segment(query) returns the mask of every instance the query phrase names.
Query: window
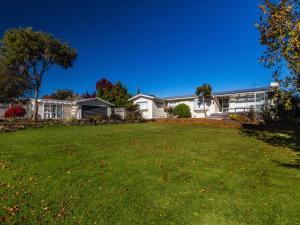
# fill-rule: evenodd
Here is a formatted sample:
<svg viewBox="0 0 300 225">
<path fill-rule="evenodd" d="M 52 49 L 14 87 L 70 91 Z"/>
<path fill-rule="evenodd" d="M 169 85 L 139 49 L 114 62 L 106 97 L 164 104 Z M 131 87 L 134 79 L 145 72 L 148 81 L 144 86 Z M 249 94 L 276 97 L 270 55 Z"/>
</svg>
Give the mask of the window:
<svg viewBox="0 0 300 225">
<path fill-rule="evenodd" d="M 63 118 L 63 112 L 62 105 L 56 105 L 44 104 L 44 118 L 47 119 L 59 119 Z"/>
<path fill-rule="evenodd" d="M 50 105 L 44 105 L 44 117 L 45 119 L 49 119 L 50 117 Z"/>
<path fill-rule="evenodd" d="M 198 99 L 194 101 L 194 107 L 198 109 L 201 108 L 203 108 L 204 107 L 203 102 L 203 101 L 201 98 L 200 100 Z"/>
<path fill-rule="evenodd" d="M 148 110 L 148 102 L 138 102 L 137 104 L 139 105 L 139 109 L 142 110 Z"/>
<path fill-rule="evenodd" d="M 265 94 L 263 93 L 257 93 L 256 96 L 256 100 L 257 102 L 262 101 L 266 100 L 265 99 Z"/>
</svg>

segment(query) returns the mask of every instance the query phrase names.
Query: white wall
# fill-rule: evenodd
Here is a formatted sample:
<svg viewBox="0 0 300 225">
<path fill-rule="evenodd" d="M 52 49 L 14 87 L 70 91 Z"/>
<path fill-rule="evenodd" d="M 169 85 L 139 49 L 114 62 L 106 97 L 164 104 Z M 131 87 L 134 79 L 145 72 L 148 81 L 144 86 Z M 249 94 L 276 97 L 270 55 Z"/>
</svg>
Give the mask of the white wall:
<svg viewBox="0 0 300 225">
<path fill-rule="evenodd" d="M 110 117 L 112 113 L 111 108 L 109 105 L 107 108 L 107 117 Z"/>
<path fill-rule="evenodd" d="M 126 112 L 125 108 L 115 108 L 114 110 L 114 114 L 117 115 L 118 115 L 123 119 L 125 119 L 126 113 Z"/>
<path fill-rule="evenodd" d="M 192 118 L 204 118 L 205 116 L 204 111 L 204 107 L 202 103 L 199 108 L 197 105 L 197 100 L 199 99 L 187 99 L 185 100 L 174 100 L 168 101 L 168 106 L 170 107 L 174 107 L 180 104 L 185 104 L 189 106 L 191 111 Z M 216 112 L 217 107 L 215 101 L 213 100 L 212 99 L 210 104 L 206 104 L 205 108 L 208 116 Z"/>
<path fill-rule="evenodd" d="M 167 118 L 168 115 L 167 114 L 164 109 L 164 107 L 159 107 L 154 103 L 156 102 L 153 102 L 152 109 L 153 114 L 153 118 Z"/>
<path fill-rule="evenodd" d="M 133 101 L 134 104 L 138 104 L 144 102 L 148 103 L 147 104 L 147 109 L 143 110 L 141 110 L 142 117 L 145 119 L 153 119 L 153 100 L 143 97 L 141 97 Z"/>
</svg>

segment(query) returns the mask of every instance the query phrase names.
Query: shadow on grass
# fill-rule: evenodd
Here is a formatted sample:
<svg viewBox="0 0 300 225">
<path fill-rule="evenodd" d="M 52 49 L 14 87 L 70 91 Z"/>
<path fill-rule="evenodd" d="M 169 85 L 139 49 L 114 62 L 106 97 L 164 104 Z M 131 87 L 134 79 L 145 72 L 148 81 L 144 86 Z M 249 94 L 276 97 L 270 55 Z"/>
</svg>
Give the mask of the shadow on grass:
<svg viewBox="0 0 300 225">
<path fill-rule="evenodd" d="M 241 130 L 242 133 L 248 136 L 254 137 L 265 142 L 274 146 L 281 147 L 286 147 L 291 149 L 296 152 L 296 158 L 292 161 L 287 163 L 274 160 L 273 162 L 281 166 L 289 168 L 293 168 L 300 169 L 300 124 L 296 124 L 288 126 L 280 126 L 268 127 L 261 125 L 244 124 Z"/>
</svg>

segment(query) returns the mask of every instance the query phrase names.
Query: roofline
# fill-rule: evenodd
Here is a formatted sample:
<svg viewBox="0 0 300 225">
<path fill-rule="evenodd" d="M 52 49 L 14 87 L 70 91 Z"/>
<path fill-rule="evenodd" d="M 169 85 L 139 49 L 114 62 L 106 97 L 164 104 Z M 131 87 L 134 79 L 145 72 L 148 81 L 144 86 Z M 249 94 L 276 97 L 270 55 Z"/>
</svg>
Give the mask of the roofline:
<svg viewBox="0 0 300 225">
<path fill-rule="evenodd" d="M 129 99 L 129 101 L 133 101 L 132 100 L 137 98 L 140 97 L 144 97 L 152 99 L 155 99 L 155 97 L 148 95 L 142 94 L 138 94 L 134 96 Z"/>
<path fill-rule="evenodd" d="M 56 102 L 68 104 L 72 104 L 73 102 L 74 101 L 66 100 L 52 99 L 44 99 L 40 98 L 42 99 L 37 99 L 37 101 L 42 103 L 47 102 Z M 36 99 L 30 98 L 31 101 L 33 101 Z"/>
<path fill-rule="evenodd" d="M 213 98 L 214 97 L 218 97 L 231 95 L 240 94 L 250 93 L 263 92 L 270 92 L 273 90 L 272 87 L 262 87 L 258 88 L 253 88 L 251 92 L 251 89 L 244 89 L 244 92 L 243 89 L 239 90 L 228 91 L 212 93 Z M 188 96 L 177 97 L 179 96 L 169 97 L 164 98 L 162 99 L 168 101 L 177 100 L 191 99 L 195 99 L 199 98 L 195 95 L 193 97 L 191 94 L 190 96 L 186 95 Z M 221 94 L 218 94 L 219 93 Z"/>
<path fill-rule="evenodd" d="M 196 96 L 187 96 L 185 97 L 170 97 L 164 98 L 162 99 L 168 101 L 172 100 L 176 100 L 189 99 L 195 99 L 198 97 Z"/>
<path fill-rule="evenodd" d="M 255 88 L 251 90 L 252 89 L 246 89 L 243 91 L 244 90 L 229 91 L 219 92 L 221 94 L 218 94 L 218 92 L 214 94 L 212 95 L 215 97 L 221 96 L 225 96 L 239 94 L 255 93 L 262 92 L 269 92 L 273 90 L 272 87 L 262 87 L 260 88 Z"/>
<path fill-rule="evenodd" d="M 81 102 L 83 102 L 93 100 L 98 100 L 103 102 L 109 105 L 114 106 L 116 106 L 114 104 L 104 100 L 98 97 L 94 98 L 92 98 L 77 100 L 73 101 L 75 104 Z"/>
<path fill-rule="evenodd" d="M 82 102 L 93 100 L 98 100 L 111 106 L 115 106 L 114 104 L 97 97 L 96 98 L 92 98 L 86 99 L 76 100 L 72 101 L 68 100 L 50 99 L 38 99 L 38 102 L 56 102 L 68 104 L 76 104 Z M 31 97 L 30 100 L 34 101 L 33 97 L 32 99 Z"/>
</svg>

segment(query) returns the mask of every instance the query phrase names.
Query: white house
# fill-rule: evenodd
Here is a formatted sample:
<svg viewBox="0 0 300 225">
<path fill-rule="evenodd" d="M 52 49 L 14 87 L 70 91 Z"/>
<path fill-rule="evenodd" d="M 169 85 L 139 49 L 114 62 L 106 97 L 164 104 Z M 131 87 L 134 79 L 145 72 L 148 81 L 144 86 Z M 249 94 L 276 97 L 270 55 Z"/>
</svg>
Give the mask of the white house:
<svg viewBox="0 0 300 225">
<path fill-rule="evenodd" d="M 212 99 L 205 102 L 205 109 L 208 116 L 219 114 L 248 112 L 252 109 L 258 112 L 262 111 L 262 109 L 271 104 L 271 96 L 270 94 L 277 85 L 272 83 L 269 87 L 254 88 L 248 89 L 219 92 L 213 93 Z M 165 108 L 168 107 L 174 108 L 176 105 L 184 103 L 190 107 L 192 118 L 201 118 L 205 117 L 204 109 L 203 100 L 194 94 L 190 95 L 180 96 L 176 96 L 164 98 L 159 98 L 152 95 L 138 94 L 130 99 L 134 104 L 138 104 L 140 108 L 143 118 L 147 119 L 164 118 L 168 117 L 166 111 L 165 113 Z"/>
<path fill-rule="evenodd" d="M 115 105 L 99 98 L 90 98 L 92 99 L 87 99 L 71 101 L 66 100 L 44 99 L 39 99 L 38 102 L 39 105 L 38 110 L 38 114 L 41 119 L 68 119 L 73 118 L 82 119 L 87 117 L 91 115 L 103 115 L 109 117 L 112 113 L 112 107 Z M 34 105 L 34 100 L 31 100 L 31 110 L 33 113 Z"/>
</svg>

